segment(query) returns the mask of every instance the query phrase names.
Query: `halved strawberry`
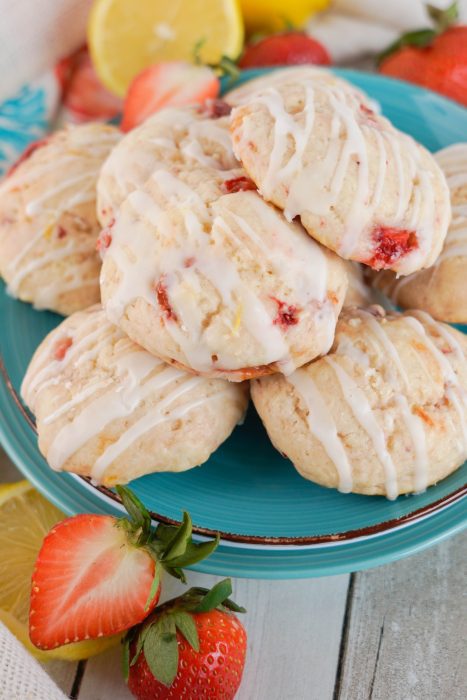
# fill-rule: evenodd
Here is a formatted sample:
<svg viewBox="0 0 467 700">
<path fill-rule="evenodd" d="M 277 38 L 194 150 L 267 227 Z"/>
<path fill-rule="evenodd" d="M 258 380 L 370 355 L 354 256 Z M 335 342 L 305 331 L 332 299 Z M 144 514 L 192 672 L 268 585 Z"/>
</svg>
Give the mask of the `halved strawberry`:
<svg viewBox="0 0 467 700">
<path fill-rule="evenodd" d="M 209 555 L 217 545 L 218 540 L 196 545 L 191 540 L 191 518 L 185 512 L 183 522 L 179 528 L 160 525 L 155 532 L 151 532 L 151 518 L 144 506 L 127 487 L 116 488 L 131 518 L 118 519 L 108 515 L 84 514 L 69 518 L 56 525 L 47 535 L 38 556 L 32 578 L 29 624 L 30 639 L 40 649 L 50 649 L 73 642 L 114 635 L 142 621 L 156 605 L 160 595 L 161 568 L 184 581 L 182 568 Z"/>
<path fill-rule="evenodd" d="M 161 108 L 170 106 L 174 107 L 202 103 L 207 99 L 214 98 L 219 94 L 220 86 L 219 80 L 212 69 L 207 66 L 194 65 L 181 61 L 163 62 L 150 66 L 137 75 L 130 85 L 125 100 L 121 127 L 122 131 L 128 131 L 137 126 Z"/>
</svg>

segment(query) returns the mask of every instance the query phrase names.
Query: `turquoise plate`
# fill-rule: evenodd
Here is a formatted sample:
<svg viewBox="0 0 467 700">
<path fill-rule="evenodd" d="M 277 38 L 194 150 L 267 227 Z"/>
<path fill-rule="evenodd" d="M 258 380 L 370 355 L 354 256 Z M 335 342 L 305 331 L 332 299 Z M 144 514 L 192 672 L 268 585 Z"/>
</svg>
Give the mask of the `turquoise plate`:
<svg viewBox="0 0 467 700">
<path fill-rule="evenodd" d="M 282 578 L 326 575 L 373 566 L 407 555 L 460 530 L 467 525 L 467 464 L 439 484 L 416 496 L 402 496 L 392 503 L 382 498 L 340 494 L 305 481 L 271 446 L 254 410 L 250 409 L 247 420 L 203 467 L 180 474 L 158 474 L 146 476 L 132 483 L 132 487 L 158 519 L 167 522 L 180 519 L 181 508 L 190 510 L 198 536 L 210 535 L 214 531 L 221 531 L 222 545 L 210 559 L 197 566 L 199 571 L 240 576 Z M 3 412 L 2 435 L 5 448 L 23 473 L 46 495 L 67 513 L 90 511 L 115 512 L 121 508 L 112 492 L 94 487 L 80 477 L 52 472 L 38 452 L 35 433 L 17 396 L 21 380 L 33 351 L 44 335 L 61 320 L 54 314 L 37 311 L 7 296 L 2 288 L 0 295 L 2 322 L 1 342 L 5 379 L 0 388 L 0 404 Z M 339 74 L 359 86 L 380 103 L 382 110 L 398 127 L 414 136 L 432 151 L 464 139 L 467 132 L 467 110 L 434 94 L 411 85 L 381 77 L 339 69 Z M 242 82 L 264 71 L 248 71 L 242 77 Z"/>
</svg>

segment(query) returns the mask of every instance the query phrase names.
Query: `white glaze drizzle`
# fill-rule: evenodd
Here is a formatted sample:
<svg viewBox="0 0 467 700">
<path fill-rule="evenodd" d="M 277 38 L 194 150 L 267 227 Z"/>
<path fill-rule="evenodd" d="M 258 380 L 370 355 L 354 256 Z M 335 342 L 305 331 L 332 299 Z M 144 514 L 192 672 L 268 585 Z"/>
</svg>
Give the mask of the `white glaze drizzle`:
<svg viewBox="0 0 467 700">
<path fill-rule="evenodd" d="M 322 445 L 326 453 L 335 466 L 339 477 L 339 492 L 348 493 L 352 491 L 352 468 L 348 458 L 342 441 L 338 433 L 336 424 L 321 392 L 308 372 L 303 369 L 299 369 L 287 377 L 288 383 L 292 385 L 295 391 L 301 398 L 308 411 L 307 421 L 310 432 Z"/>
<path fill-rule="evenodd" d="M 404 368 L 398 352 L 388 335 L 384 326 L 377 321 L 370 312 L 368 312 L 360 308 L 357 313 L 364 318 L 373 335 L 375 336 L 396 367 L 406 389 L 410 388 L 409 380 L 406 372 Z"/>
<path fill-rule="evenodd" d="M 90 312 L 88 318 L 82 319 L 79 328 L 80 338 L 75 340 L 76 330 L 69 326 L 66 331 L 65 337 L 71 337 L 72 343 L 62 360 L 50 359 L 53 348 L 49 343 L 45 343 L 41 351 L 35 355 L 22 383 L 21 394 L 28 406 L 34 411 L 35 398 L 39 392 L 56 381 L 57 377 L 69 363 L 77 366 L 85 361 L 95 359 L 102 348 L 110 342 L 112 338 L 124 337 L 123 333 L 116 327 L 109 324 L 108 329 L 103 330 L 101 326 L 96 328 L 96 318 L 94 313 Z M 54 336 L 55 342 L 59 341 L 63 336 L 58 333 Z"/>
<path fill-rule="evenodd" d="M 429 463 L 426 442 L 426 435 L 422 419 L 417 415 L 413 413 L 409 405 L 406 397 L 400 393 L 396 393 L 395 400 L 401 412 L 405 427 L 409 432 L 414 451 L 415 459 L 414 482 L 414 491 L 419 493 L 425 490 L 428 486 L 429 474 Z"/>
<path fill-rule="evenodd" d="M 453 366 L 444 354 L 439 350 L 434 341 L 430 338 L 423 325 L 417 318 L 412 315 L 404 315 L 405 322 L 409 324 L 423 339 L 423 341 L 439 365 L 443 379 L 445 392 L 448 398 L 451 397 L 451 401 L 458 415 L 459 421 L 463 435 L 467 434 L 467 393 L 461 385 L 459 379 Z M 450 344 L 451 350 L 456 351 L 454 343 L 447 338 L 440 330 L 441 324 L 436 324 L 436 328 Z M 452 397 L 457 395 L 457 400 L 452 401 Z"/>
<path fill-rule="evenodd" d="M 166 364 L 148 353 L 128 339 L 122 332 L 107 322 L 101 309 L 93 307 L 92 311 L 80 314 L 76 328 L 68 322 L 61 334 L 53 333 L 34 360 L 23 383 L 23 395 L 36 396 L 51 383 L 63 382 L 63 371 L 77 369 L 84 363 L 96 359 L 101 350 L 112 349 L 105 374 L 101 374 L 41 419 L 44 425 L 50 425 L 68 413 L 67 420 L 53 437 L 47 452 L 47 459 L 52 469 L 61 470 L 73 454 L 96 436 L 115 420 L 126 418 L 121 433 L 113 443 L 106 447 L 97 459 L 91 471 L 91 478 L 97 482 L 103 478 L 107 468 L 148 431 L 160 423 L 181 418 L 197 407 L 232 394 L 231 385 L 219 382 L 214 391 L 207 396 L 198 392 L 190 399 L 177 406 L 173 406 L 180 398 L 205 384 L 206 379 L 191 376 Z M 69 347 L 62 360 L 53 360 L 54 347 L 60 339 L 74 337 L 75 341 Z M 132 423 L 131 418 L 136 410 L 146 401 L 158 396 L 162 390 L 165 394 L 152 407 L 149 403 L 142 417 Z M 70 388 L 72 383 L 64 382 L 65 388 Z"/>
<path fill-rule="evenodd" d="M 416 492 L 421 492 L 427 488 L 429 476 L 429 464 L 426 443 L 425 427 L 422 420 L 418 415 L 413 413 L 406 397 L 402 392 L 396 392 L 395 401 L 400 409 L 404 419 L 404 423 L 411 437 L 415 458 L 414 487 Z M 397 350 L 387 333 L 385 326 L 378 323 L 371 313 L 359 309 L 359 314 L 364 315 L 369 327 L 380 343 L 384 350 L 394 363 L 402 379 L 405 390 L 410 393 L 410 383 Z"/>
<path fill-rule="evenodd" d="M 66 461 L 83 445 L 98 434 L 110 423 L 114 420 L 128 416 L 136 409 L 140 402 L 156 388 L 160 380 L 160 373 L 156 374 L 155 381 L 149 381 L 142 385 L 142 381 L 156 369 L 161 367 L 163 363 L 142 350 L 138 349 L 115 359 L 116 380 L 121 384 L 116 391 L 114 386 L 108 391 L 100 395 L 96 398 L 62 427 L 54 437 L 47 454 L 47 460 L 52 469 L 61 470 Z"/>
<path fill-rule="evenodd" d="M 386 497 L 391 500 L 396 499 L 398 494 L 397 477 L 397 471 L 387 447 L 383 427 L 379 425 L 372 408 L 365 394 L 345 370 L 328 355 L 325 360 L 333 369 L 342 390 L 345 399 L 357 420 L 366 432 L 373 446 L 379 461 L 383 467 L 385 474 Z"/>
<path fill-rule="evenodd" d="M 13 189 L 20 189 L 24 191 L 26 199 L 24 214 L 27 220 L 33 219 L 36 225 L 36 232 L 31 231 L 29 240 L 22 246 L 18 253 L 9 263 L 7 269 L 12 274 L 8 287 L 10 293 L 17 296 L 21 282 L 32 272 L 49 262 L 77 253 L 91 253 L 92 245 L 85 248 L 79 243 L 73 243 L 73 237 L 66 246 L 55 248 L 56 244 L 52 233 L 46 247 L 51 249 L 43 255 L 23 263 L 33 251 L 44 239 L 44 235 L 52 228 L 63 213 L 80 204 L 93 201 L 96 196 L 95 189 L 98 172 L 103 161 L 119 137 L 118 131 L 114 130 L 107 132 L 104 127 L 96 128 L 90 125 L 69 129 L 63 142 L 53 141 L 44 147 L 49 149 L 50 156 L 44 163 L 34 159 L 18 171 L 5 179 L 0 188 L 0 192 L 8 193 Z M 52 176 L 54 172 L 69 173 L 68 177 L 57 178 L 54 183 L 33 198 L 28 195 L 30 189 L 49 178 L 52 184 Z M 60 280 L 57 280 L 55 285 L 42 295 L 42 303 L 38 300 L 38 306 L 53 302 L 53 292 L 61 293 Z M 50 201 L 55 198 L 58 199 L 51 208 Z"/>
<path fill-rule="evenodd" d="M 156 308 L 157 300 L 153 284 L 162 278 L 170 302 L 180 323 L 165 318 L 166 330 L 180 347 L 192 368 L 198 371 L 211 370 L 213 365 L 211 353 L 216 353 L 219 368 L 237 369 L 236 360 L 226 348 L 211 350 L 203 341 L 203 319 L 197 301 L 201 278 L 208 280 L 235 319 L 239 307 L 242 311 L 241 324 L 262 349 L 264 360 L 261 364 L 277 362 L 284 373 L 293 371 L 289 348 L 282 331 L 274 322 L 264 300 L 242 280 L 234 263 L 224 252 L 222 239 L 227 238 L 264 265 L 272 264 L 273 268 L 281 268 L 296 296 L 292 300 L 304 308 L 313 299 L 322 304 L 322 322 L 330 348 L 335 324 L 335 314 L 331 304 L 326 301 L 327 277 L 327 261 L 321 249 L 297 228 L 297 234 L 266 204 L 254 193 L 248 193 L 251 208 L 262 221 L 274 231 L 275 245 L 271 251 L 265 250 L 264 243 L 242 213 L 223 208 L 223 196 L 212 206 L 206 205 L 197 193 L 173 174 L 165 170 L 156 170 L 148 181 L 165 203 L 159 206 L 147 191 L 137 189 L 129 195 L 113 231 L 113 242 L 106 254 L 119 268 L 119 281 L 106 305 L 107 316 L 117 324 L 128 303 L 140 296 Z M 187 234 L 182 246 L 174 239 L 165 209 L 175 205 L 183 218 Z M 155 245 L 151 227 L 156 227 L 158 237 L 170 239 L 171 243 Z M 188 258 L 192 259 L 192 265 L 188 270 L 185 263 Z M 105 286 L 105 265 L 100 282 Z M 130 217 L 133 222 L 131 228 L 127 221 Z M 140 221 L 134 224 L 135 213 Z M 311 267 L 307 271 L 305 259 Z M 235 332 L 226 325 L 226 331 Z"/>
<path fill-rule="evenodd" d="M 7 292 L 13 296 L 17 296 L 22 282 L 28 276 L 47 265 L 63 260 L 73 255 L 78 255 L 82 254 L 88 256 L 90 252 L 89 245 L 83 245 L 79 246 L 75 241 L 70 240 L 63 246 L 53 247 L 42 255 L 32 259 L 24 265 L 15 267 L 16 271 L 7 286 Z M 55 284 L 58 291 L 62 291 L 59 280 Z"/>
<path fill-rule="evenodd" d="M 270 200 L 275 189 L 288 188 L 284 210 L 289 219 L 307 212 L 320 216 L 327 216 L 338 202 L 352 161 L 358 161 L 356 189 L 346 216 L 345 229 L 339 252 L 343 257 L 351 257 L 357 246 L 363 229 L 388 221 L 386 225 L 407 228 L 409 222 L 417 234 L 419 246 L 404 258 L 404 268 L 425 266 L 433 262 L 439 251 L 435 239 L 446 231 L 450 215 L 449 206 L 438 207 L 439 227 L 435 223 L 435 179 L 442 190 L 445 186 L 435 166 L 429 173 L 422 157 L 423 151 L 411 138 L 398 132 L 383 118 L 374 116 L 377 123 L 362 123 L 358 118 L 362 97 L 337 85 L 328 84 L 305 77 L 296 83 L 303 87 L 304 115 L 288 114 L 280 85 L 267 87 L 251 96 L 252 102 L 266 107 L 273 119 L 273 142 L 266 171 L 261 183 L 261 193 Z M 332 112 L 330 127 L 331 131 L 328 148 L 323 158 L 307 165 L 302 162 L 306 147 L 313 137 L 314 116 L 316 95 L 324 94 Z M 391 212 L 379 215 L 384 195 L 386 176 L 390 169 L 396 174 L 400 183 L 398 197 Z M 374 195 L 370 196 L 370 174 L 367 144 L 369 139 L 374 141 L 378 151 L 376 179 L 372 186 Z M 284 162 L 291 139 L 294 145 L 294 153 Z M 249 127 L 245 126 L 242 136 L 246 141 L 251 138 Z M 234 151 L 238 157 L 242 149 L 234 145 Z"/>
</svg>

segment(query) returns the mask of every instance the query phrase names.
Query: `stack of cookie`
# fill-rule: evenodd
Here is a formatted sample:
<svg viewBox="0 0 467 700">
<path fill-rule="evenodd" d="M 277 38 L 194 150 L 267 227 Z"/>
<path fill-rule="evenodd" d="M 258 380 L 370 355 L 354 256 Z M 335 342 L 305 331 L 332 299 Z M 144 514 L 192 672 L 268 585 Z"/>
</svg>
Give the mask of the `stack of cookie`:
<svg viewBox="0 0 467 700">
<path fill-rule="evenodd" d="M 426 274 L 448 288 L 444 297 L 451 302 L 455 277 L 465 284 L 467 261 L 465 216 L 467 159 L 460 146 L 440 154 L 438 160 L 376 112 L 369 98 L 347 82 L 319 69 L 303 67 L 278 71 L 253 81 L 204 106 L 162 110 L 120 140 L 113 130 L 92 151 L 96 165 L 87 195 L 94 197 L 102 230 L 97 238 L 94 209 L 88 216 L 89 236 L 101 254 L 100 292 L 102 304 L 72 315 L 47 337 L 34 356 L 23 384 L 23 397 L 37 417 L 40 448 L 52 468 L 74 471 L 111 486 L 152 471 L 187 469 L 201 463 L 225 440 L 245 412 L 249 379 L 252 398 L 273 443 L 307 479 L 345 491 L 389 496 L 421 490 L 460 467 L 467 455 L 467 341 L 463 334 L 428 317 L 425 307 L 443 320 L 443 303 L 428 300 Z M 79 269 L 84 201 L 88 201 L 75 172 L 78 155 L 69 145 L 88 125 L 54 136 L 19 166 L 0 188 L 0 266 L 12 294 L 66 314 L 95 302 L 82 290 L 93 285 Z M 399 289 L 397 302 L 410 305 L 411 293 L 420 311 L 401 315 L 372 305 L 372 290 L 363 283 L 362 268 L 369 270 L 374 288 Z M 62 164 L 53 182 L 36 174 L 57 160 L 60 147 Z M 18 250 L 11 234 L 20 229 L 23 238 Z M 454 213 L 451 225 L 450 187 Z"/>
</svg>

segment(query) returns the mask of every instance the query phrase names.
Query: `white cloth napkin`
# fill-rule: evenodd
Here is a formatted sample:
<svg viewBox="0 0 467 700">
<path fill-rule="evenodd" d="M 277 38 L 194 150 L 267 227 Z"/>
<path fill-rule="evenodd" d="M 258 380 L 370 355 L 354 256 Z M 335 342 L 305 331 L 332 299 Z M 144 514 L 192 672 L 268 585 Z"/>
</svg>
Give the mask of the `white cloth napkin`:
<svg viewBox="0 0 467 700">
<path fill-rule="evenodd" d="M 0 622 L 0 700 L 68 700 L 63 693 L 50 678 L 40 664 L 28 653 L 24 647 L 9 631 L 4 625 Z"/>
<path fill-rule="evenodd" d="M 0 101 L 13 95 L 22 85 L 35 79 L 55 65 L 56 61 L 70 54 L 85 41 L 87 19 L 92 0 L 0 0 Z"/>
</svg>

